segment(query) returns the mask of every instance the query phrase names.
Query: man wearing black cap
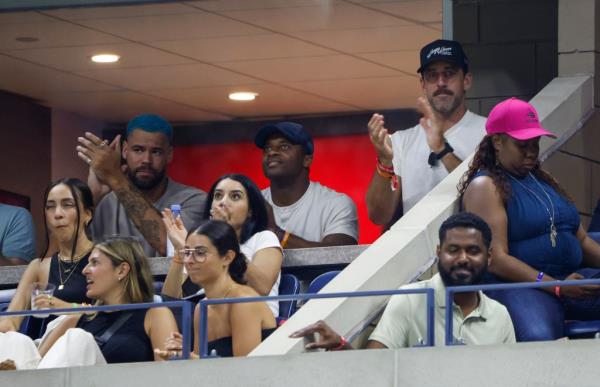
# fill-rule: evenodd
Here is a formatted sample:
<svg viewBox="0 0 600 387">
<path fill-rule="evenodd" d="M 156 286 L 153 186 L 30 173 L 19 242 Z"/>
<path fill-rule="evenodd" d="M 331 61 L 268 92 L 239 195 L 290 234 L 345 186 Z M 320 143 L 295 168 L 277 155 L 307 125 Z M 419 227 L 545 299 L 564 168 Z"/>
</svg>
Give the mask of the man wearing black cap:
<svg viewBox="0 0 600 387">
<path fill-rule="evenodd" d="M 421 48 L 419 73 L 423 96 L 418 98 L 418 107 L 424 116 L 418 125 L 410 129 L 397 131 L 389 136 L 382 114 L 374 114 L 368 124 L 370 137 L 377 153 L 376 172 L 373 177 L 367 192 L 366 199 L 369 217 L 373 222 L 382 225 L 389 224 L 401 202 L 405 213 L 413 206 L 474 151 L 485 134 L 485 118 L 466 110 L 465 103 L 465 92 L 471 88 L 472 79 L 467 58 L 459 42 L 447 40 L 437 40 Z"/>
<path fill-rule="evenodd" d="M 279 122 L 261 128 L 255 138 L 255 144 L 263 150 L 263 172 L 272 184 L 263 191 L 263 197 L 271 204 L 273 211 L 269 226 L 278 236 L 283 248 L 297 248 L 356 244 L 358 237 L 358 224 L 355 204 L 349 197 L 309 180 L 309 170 L 313 157 L 314 145 L 311 137 L 300 124 L 291 122 Z"/>
</svg>

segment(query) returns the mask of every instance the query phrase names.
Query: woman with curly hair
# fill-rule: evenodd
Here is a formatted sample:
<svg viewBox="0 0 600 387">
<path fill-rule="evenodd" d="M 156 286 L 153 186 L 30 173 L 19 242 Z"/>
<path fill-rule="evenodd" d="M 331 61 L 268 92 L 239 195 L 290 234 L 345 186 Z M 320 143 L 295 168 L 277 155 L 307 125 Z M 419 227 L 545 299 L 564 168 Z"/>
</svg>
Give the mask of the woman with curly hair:
<svg viewBox="0 0 600 387">
<path fill-rule="evenodd" d="M 600 257 L 600 246 L 589 238 L 581 225 L 578 212 L 568 195 L 550 174 L 541 169 L 538 158 L 540 136 L 555 136 L 541 127 L 537 113 L 531 105 L 514 97 L 498 104 L 491 112 L 486 124 L 487 136 L 483 139 L 467 172 L 459 185 L 463 209 L 481 216 L 490 226 L 493 232 L 492 251 L 492 262 L 489 268 L 491 282 L 513 282 L 571 280 L 596 277 L 600 272 Z M 565 319 L 587 320 L 600 318 L 600 285 L 577 286 L 495 291 L 487 293 L 507 307 L 513 321 L 518 341 L 550 340 L 563 337 Z"/>
</svg>

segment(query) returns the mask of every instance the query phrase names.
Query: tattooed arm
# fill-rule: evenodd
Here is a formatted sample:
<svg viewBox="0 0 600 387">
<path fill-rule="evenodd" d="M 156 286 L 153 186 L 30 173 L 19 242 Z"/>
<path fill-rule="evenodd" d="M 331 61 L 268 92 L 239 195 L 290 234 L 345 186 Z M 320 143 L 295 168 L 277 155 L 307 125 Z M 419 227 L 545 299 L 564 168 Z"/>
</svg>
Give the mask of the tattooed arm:
<svg viewBox="0 0 600 387">
<path fill-rule="evenodd" d="M 128 217 L 133 223 L 149 244 L 162 256 L 166 256 L 166 230 L 160 213 L 143 195 L 136 186 L 123 175 L 123 180 L 111 184 L 112 189 L 119 201 L 124 207 Z"/>
<path fill-rule="evenodd" d="M 101 184 L 107 185 L 116 195 L 119 201 L 124 207 L 128 217 L 151 246 L 162 256 L 166 255 L 166 229 L 162 221 L 161 214 L 133 183 L 123 174 L 120 163 L 121 155 L 120 137 L 118 135 L 110 144 L 87 131 L 84 137 L 78 137 L 77 153 L 80 158 L 87 163 Z"/>
</svg>

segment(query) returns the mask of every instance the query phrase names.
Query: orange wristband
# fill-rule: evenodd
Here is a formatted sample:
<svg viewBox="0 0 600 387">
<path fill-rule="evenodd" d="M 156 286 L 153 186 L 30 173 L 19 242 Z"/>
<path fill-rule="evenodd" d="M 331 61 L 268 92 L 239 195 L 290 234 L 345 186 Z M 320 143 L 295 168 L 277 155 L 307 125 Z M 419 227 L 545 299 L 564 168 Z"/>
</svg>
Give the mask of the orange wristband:
<svg viewBox="0 0 600 387">
<path fill-rule="evenodd" d="M 184 264 L 183 260 L 179 257 L 179 253 L 177 252 L 176 251 L 172 258 L 172 261 L 175 263 L 180 264 Z"/>
<path fill-rule="evenodd" d="M 557 298 L 561 298 L 561 294 L 560 290 L 561 290 L 560 286 L 557 285 L 556 287 L 555 285 L 554 292 Z"/>
<path fill-rule="evenodd" d="M 288 241 L 291 234 L 289 233 L 291 232 L 286 231 L 282 240 L 281 241 L 281 247 L 284 249 Z"/>
</svg>

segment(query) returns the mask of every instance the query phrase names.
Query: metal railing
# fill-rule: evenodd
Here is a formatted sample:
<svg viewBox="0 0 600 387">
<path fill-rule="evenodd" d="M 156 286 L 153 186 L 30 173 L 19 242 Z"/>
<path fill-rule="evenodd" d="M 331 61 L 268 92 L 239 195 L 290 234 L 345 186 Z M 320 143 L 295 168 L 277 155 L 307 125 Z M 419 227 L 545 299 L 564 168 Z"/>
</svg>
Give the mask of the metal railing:
<svg viewBox="0 0 600 387">
<path fill-rule="evenodd" d="M 112 305 L 90 306 L 75 308 L 47 309 L 43 309 L 20 311 L 0 312 L 0 317 L 11 316 L 29 316 L 55 314 L 62 314 L 83 313 L 119 311 L 155 308 L 157 307 L 182 308 L 182 321 L 181 328 L 183 337 L 182 354 L 182 358 L 188 359 L 190 355 L 191 345 L 192 311 L 193 303 L 186 301 L 170 301 L 166 302 L 159 302 Z"/>
<path fill-rule="evenodd" d="M 215 299 L 204 299 L 199 302 L 200 308 L 200 321 L 199 348 L 197 348 L 200 358 L 209 358 L 207 332 L 208 327 L 207 318 L 207 305 L 276 301 L 287 301 L 317 299 L 344 298 L 384 296 L 414 294 L 425 294 L 427 305 L 426 311 L 427 333 L 426 341 L 422 346 L 435 346 L 434 323 L 434 290 L 430 288 L 419 288 L 417 289 L 404 289 L 373 291 L 348 292 L 328 293 L 309 293 L 294 295 L 288 295 L 260 297 L 237 298 Z"/>
<path fill-rule="evenodd" d="M 464 344 L 454 339 L 453 330 L 453 295 L 456 293 L 480 291 L 501 290 L 508 290 L 532 288 L 554 287 L 558 286 L 562 287 L 574 285 L 576 286 L 587 285 L 600 285 L 600 279 L 586 279 L 582 280 L 549 281 L 541 282 L 502 283 L 494 284 L 486 284 L 446 287 L 445 334 L 445 345 L 461 345 Z"/>
</svg>

